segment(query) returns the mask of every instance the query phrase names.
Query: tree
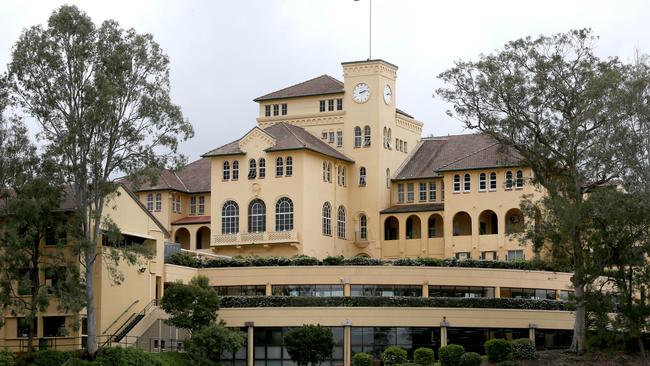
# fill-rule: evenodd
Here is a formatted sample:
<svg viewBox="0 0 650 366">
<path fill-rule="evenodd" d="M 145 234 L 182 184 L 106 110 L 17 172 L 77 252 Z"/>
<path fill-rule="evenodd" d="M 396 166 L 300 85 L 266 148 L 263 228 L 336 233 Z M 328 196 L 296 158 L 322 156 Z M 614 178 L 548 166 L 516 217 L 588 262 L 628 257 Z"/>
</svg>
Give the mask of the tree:
<svg viewBox="0 0 650 366">
<path fill-rule="evenodd" d="M 210 324 L 193 333 L 187 344 L 186 348 L 188 353 L 195 364 L 208 366 L 215 365 L 219 365 L 219 361 L 224 352 L 234 353 L 242 347 L 245 343 L 245 338 L 240 331 L 228 329 L 222 325 Z"/>
<path fill-rule="evenodd" d="M 102 217 L 105 204 L 118 189 L 112 180 L 119 174 L 141 177 L 145 174 L 181 160 L 176 152 L 179 140 L 193 136 L 192 126 L 183 118 L 180 108 L 172 103 L 170 96 L 169 60 L 150 34 L 139 34 L 133 29 L 123 30 L 116 21 L 108 20 L 96 27 L 88 16 L 76 7 L 66 5 L 55 11 L 48 20 L 47 27 L 35 26 L 23 31 L 13 50 L 8 70 L 9 84 L 13 103 L 39 122 L 46 153 L 61 163 L 64 178 L 71 187 L 71 194 L 78 212 L 82 237 L 78 244 L 84 275 L 87 310 L 87 351 L 93 356 L 98 348 L 93 286 L 95 267 L 101 255 L 122 256 L 123 251 L 108 251 L 101 246 L 102 230 L 106 224 Z M 130 264 L 134 258 L 126 256 Z"/>
<path fill-rule="evenodd" d="M 536 209 L 527 211 L 541 213 L 535 217 L 528 217 L 536 225 L 530 225 L 526 237 L 538 246 L 549 244 L 566 251 L 575 269 L 571 282 L 575 289 L 576 313 L 572 349 L 581 354 L 585 349 L 585 309 L 584 302 L 585 286 L 595 278 L 595 274 L 588 272 L 585 263 L 590 250 L 582 232 L 585 227 L 584 194 L 621 176 L 624 169 L 619 153 L 629 136 L 627 126 L 631 119 L 624 102 L 629 102 L 624 88 L 633 78 L 630 67 L 615 58 L 600 60 L 593 52 L 595 37 L 590 30 L 575 30 L 564 34 L 521 39 L 507 43 L 503 49 L 495 54 L 481 56 L 478 62 L 457 61 L 455 66 L 438 76 L 449 85 L 436 93 L 453 105 L 453 111 L 447 113 L 460 119 L 468 128 L 485 134 L 508 149 L 512 149 L 521 155 L 523 163 L 531 168 L 534 175 L 531 182 L 545 188 L 545 197 L 536 203 Z"/>
<path fill-rule="evenodd" d="M 210 286 L 208 278 L 204 276 L 199 276 L 192 278 L 189 284 L 175 283 L 165 290 L 165 293 L 161 301 L 161 308 L 169 314 L 169 319 L 166 321 L 171 325 L 188 330 L 193 333 L 215 322 L 217 318 L 217 311 L 219 308 L 219 298 L 216 291 Z"/>
<path fill-rule="evenodd" d="M 285 334 L 284 339 L 285 346 L 293 362 L 300 366 L 306 366 L 311 363 L 314 366 L 318 365 L 331 357 L 334 347 L 333 334 L 329 328 L 318 325 L 304 325 L 301 327 L 292 329 Z"/>
</svg>

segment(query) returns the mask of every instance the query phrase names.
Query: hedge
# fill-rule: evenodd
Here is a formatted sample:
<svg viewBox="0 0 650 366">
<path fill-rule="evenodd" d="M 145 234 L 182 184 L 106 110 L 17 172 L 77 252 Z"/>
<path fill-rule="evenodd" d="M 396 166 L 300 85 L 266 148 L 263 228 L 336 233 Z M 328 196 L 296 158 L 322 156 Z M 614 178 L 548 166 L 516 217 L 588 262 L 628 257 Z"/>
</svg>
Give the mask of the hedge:
<svg viewBox="0 0 650 366">
<path fill-rule="evenodd" d="M 511 342 L 506 339 L 495 338 L 489 340 L 484 343 L 486 354 L 489 360 L 495 362 L 507 361 L 511 353 Z"/>
<path fill-rule="evenodd" d="M 196 268 L 258 267 L 281 266 L 380 266 L 384 265 L 401 266 L 443 267 L 479 268 L 530 270 L 538 270 L 558 272 L 572 272 L 572 268 L 539 260 L 523 261 L 524 260 L 514 261 L 464 260 L 450 259 L 441 259 L 421 257 L 417 258 L 399 258 L 391 261 L 365 257 L 357 257 L 345 258 L 341 256 L 333 256 L 327 257 L 320 261 L 316 258 L 304 255 L 299 255 L 292 257 L 260 257 L 256 256 L 224 258 L 213 258 L 197 257 L 183 253 L 174 253 L 165 260 L 165 263 Z"/>
<path fill-rule="evenodd" d="M 430 307 L 453 308 L 487 308 L 510 309 L 545 310 L 574 310 L 573 303 L 551 300 L 518 299 L 510 298 L 447 298 L 443 297 L 437 298 L 407 297 L 315 297 L 307 296 L 303 297 L 281 296 L 225 296 L 221 298 L 220 308 L 254 308 L 277 307 Z"/>
<path fill-rule="evenodd" d="M 461 357 L 465 351 L 463 346 L 455 344 L 450 344 L 446 346 L 440 347 L 439 351 L 441 366 L 459 366 Z"/>
</svg>

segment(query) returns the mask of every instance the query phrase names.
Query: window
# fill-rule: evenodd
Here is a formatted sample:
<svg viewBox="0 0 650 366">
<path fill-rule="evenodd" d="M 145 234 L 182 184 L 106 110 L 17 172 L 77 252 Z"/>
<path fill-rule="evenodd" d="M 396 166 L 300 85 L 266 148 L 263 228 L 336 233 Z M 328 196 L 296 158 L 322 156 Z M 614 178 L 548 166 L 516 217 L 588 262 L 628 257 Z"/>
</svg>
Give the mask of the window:
<svg viewBox="0 0 650 366">
<path fill-rule="evenodd" d="M 197 202 L 196 197 L 197 196 L 191 196 L 190 199 L 190 215 L 196 215 Z"/>
<path fill-rule="evenodd" d="M 498 258 L 496 251 L 482 251 L 481 254 L 481 260 L 497 260 Z"/>
<path fill-rule="evenodd" d="M 29 322 L 23 317 L 19 318 L 16 318 L 17 326 L 17 338 L 25 338 L 29 337 Z M 37 322 L 37 318 L 33 318 L 33 324 L 34 334 L 35 336 L 38 332 Z"/>
<path fill-rule="evenodd" d="M 456 193 L 460 192 L 461 188 L 460 177 L 460 175 L 456 174 L 453 178 L 453 192 Z"/>
<path fill-rule="evenodd" d="M 387 148 L 388 144 L 387 129 L 387 127 L 384 127 L 383 130 L 383 147 L 386 148 Z"/>
<path fill-rule="evenodd" d="M 407 202 L 413 202 L 414 200 L 414 184 L 412 183 L 408 183 L 407 186 Z"/>
<path fill-rule="evenodd" d="M 276 157 L 276 177 L 282 177 L 283 175 L 283 161 L 282 157 L 278 157 L 277 159 Z"/>
<path fill-rule="evenodd" d="M 469 192 L 471 189 L 471 178 L 470 174 L 465 174 L 464 177 L 464 182 L 463 191 L 465 192 Z"/>
<path fill-rule="evenodd" d="M 497 187 L 497 182 L 496 180 L 497 176 L 495 172 L 491 172 L 490 175 L 490 185 L 489 190 L 492 191 L 496 191 Z"/>
<path fill-rule="evenodd" d="M 235 234 L 239 233 L 239 209 L 238 205 L 235 201 L 229 200 L 224 204 L 222 208 L 221 229 L 222 234 Z"/>
<path fill-rule="evenodd" d="M 329 202 L 325 202 L 322 209 L 322 231 L 323 235 L 331 236 L 332 235 L 331 230 L 331 206 Z"/>
<path fill-rule="evenodd" d="M 332 131 L 330 131 L 328 135 L 329 139 L 328 140 L 329 143 L 334 143 L 335 139 L 335 133 Z"/>
<path fill-rule="evenodd" d="M 359 221 L 359 239 L 363 241 L 367 240 L 367 218 L 365 214 L 360 214 Z"/>
<path fill-rule="evenodd" d="M 344 167 L 339 167 L 340 176 L 339 183 L 341 186 L 345 187 L 346 185 L 346 168 Z"/>
<path fill-rule="evenodd" d="M 391 146 L 390 145 L 392 138 L 392 129 L 390 128 L 388 128 L 387 143 L 387 147 L 390 151 L 391 150 Z"/>
<path fill-rule="evenodd" d="M 286 197 L 284 197 L 279 199 L 276 205 L 275 231 L 280 232 L 289 231 L 293 230 L 293 223 L 294 219 L 293 206 L 292 200 Z"/>
<path fill-rule="evenodd" d="M 149 211 L 153 211 L 154 207 L 154 203 L 153 199 L 154 197 L 153 193 L 149 193 L 148 195 L 147 193 L 147 204 L 146 204 L 148 212 Z"/>
<path fill-rule="evenodd" d="M 388 167 L 386 170 L 386 188 L 389 189 L 390 189 L 391 179 L 390 169 Z"/>
<path fill-rule="evenodd" d="M 265 115 L 266 117 L 270 117 L 271 115 L 271 107 L 270 105 L 266 105 L 265 108 Z"/>
<path fill-rule="evenodd" d="M 230 163 L 227 161 L 226 160 L 223 164 L 223 180 L 229 180 L 230 178 Z"/>
<path fill-rule="evenodd" d="M 403 151 L 406 153 L 408 152 L 407 146 L 407 142 L 405 140 L 404 143 Z"/>
<path fill-rule="evenodd" d="M 337 147 L 342 147 L 343 145 L 343 132 L 341 131 L 337 131 L 336 134 L 337 143 Z"/>
<path fill-rule="evenodd" d="M 513 185 L 513 175 L 511 171 L 507 171 L 505 175 L 505 180 L 504 185 L 505 183 L 505 189 L 509 190 L 512 189 Z"/>
<path fill-rule="evenodd" d="M 325 100 L 320 100 L 319 103 L 320 109 L 319 107 L 320 112 L 325 112 L 326 109 L 325 104 Z"/>
<path fill-rule="evenodd" d="M 487 187 L 486 174 L 484 173 L 480 173 L 479 178 L 479 192 L 485 192 Z"/>
<path fill-rule="evenodd" d="M 215 290 L 216 290 L 219 296 L 266 296 L 266 285 L 235 285 L 233 286 L 215 286 Z"/>
<path fill-rule="evenodd" d="M 524 184 L 524 180 L 523 173 L 520 169 L 516 173 L 515 187 L 518 188 L 522 188 Z"/>
<path fill-rule="evenodd" d="M 252 179 L 256 178 L 257 172 L 257 167 L 256 160 L 254 159 L 250 159 L 249 162 L 249 168 L 248 179 Z"/>
<path fill-rule="evenodd" d="M 328 102 L 328 111 L 334 111 L 334 101 L 333 99 L 329 99 Z"/>
<path fill-rule="evenodd" d="M 336 109 L 339 111 L 343 110 L 343 100 L 342 98 L 338 98 L 337 100 L 336 98 L 336 105 L 337 103 Z"/>
<path fill-rule="evenodd" d="M 161 193 L 156 193 L 155 198 L 155 211 L 159 212 L 162 208 L 162 197 Z"/>
<path fill-rule="evenodd" d="M 342 169 L 339 165 L 337 168 L 337 185 L 341 186 L 341 173 Z"/>
<path fill-rule="evenodd" d="M 429 285 L 429 297 L 444 297 L 467 298 L 494 298 L 495 292 L 495 287 L 463 286 L 441 286 Z"/>
<path fill-rule="evenodd" d="M 471 256 L 469 252 L 456 252 L 455 255 L 456 259 L 460 260 L 464 260 L 471 259 Z"/>
<path fill-rule="evenodd" d="M 259 164 L 259 178 L 265 178 L 265 160 L 264 158 L 260 158 L 259 161 L 258 166 Z"/>
<path fill-rule="evenodd" d="M 283 115 L 287 115 L 287 104 L 285 103 L 283 103 L 281 107 L 282 109 L 281 114 Z"/>
<path fill-rule="evenodd" d="M 279 114 L 279 106 L 280 105 L 277 104 L 273 105 L 273 114 L 274 116 L 278 116 Z"/>
<path fill-rule="evenodd" d="M 232 164 L 232 179 L 234 180 L 238 180 L 239 174 L 239 164 L 237 160 L 234 160 Z"/>
<path fill-rule="evenodd" d="M 172 212 L 177 213 L 181 213 L 181 198 L 180 194 L 172 194 Z"/>
<path fill-rule="evenodd" d="M 507 255 L 507 261 L 522 260 L 524 260 L 524 254 L 523 250 L 508 250 Z"/>
<path fill-rule="evenodd" d="M 327 163 L 327 182 L 331 183 L 332 181 L 331 177 L 332 173 L 332 168 L 331 163 Z"/>
<path fill-rule="evenodd" d="M 337 234 L 338 238 L 343 239 L 345 239 L 346 235 L 345 220 L 345 215 L 346 215 L 344 206 L 339 206 L 338 210 L 337 219 Z"/>
<path fill-rule="evenodd" d="M 327 182 L 327 164 L 324 160 L 323 163 L 323 167 L 322 178 L 323 182 Z"/>
<path fill-rule="evenodd" d="M 43 337 L 62 337 L 66 336 L 65 316 L 44 316 L 43 319 Z"/>
<path fill-rule="evenodd" d="M 259 199 L 255 199 L 249 204 L 248 217 L 248 232 L 253 233 L 258 233 L 266 231 L 266 226 L 265 205 L 263 201 Z"/>
<path fill-rule="evenodd" d="M 445 187 L 444 182 L 441 182 L 440 189 L 441 197 L 441 201 L 444 201 L 445 199 Z"/>
<path fill-rule="evenodd" d="M 285 171 L 285 176 L 290 177 L 292 176 L 293 168 L 292 161 L 292 157 L 290 156 L 286 158 Z"/>
<path fill-rule="evenodd" d="M 536 300 L 556 300 L 557 292 L 556 290 L 546 289 L 524 288 L 518 288 L 502 287 L 500 291 L 501 298 L 531 299 Z"/>
<path fill-rule="evenodd" d="M 396 139 L 396 144 L 397 150 L 401 152 L 402 150 L 403 152 L 403 147 L 402 140 L 398 139 Z"/>
<path fill-rule="evenodd" d="M 354 147 L 356 148 L 361 147 L 362 140 L 361 129 L 358 125 L 354 129 Z"/>
<path fill-rule="evenodd" d="M 421 201 L 422 202 L 427 200 L 427 184 L 425 183 L 420 183 L 419 186 L 419 201 Z"/>
<path fill-rule="evenodd" d="M 366 185 L 366 168 L 364 167 L 360 167 L 359 174 L 359 186 L 361 187 L 365 187 Z"/>
<path fill-rule="evenodd" d="M 397 197 L 398 203 L 403 203 L 404 201 L 404 185 L 402 184 L 398 184 L 397 191 Z"/>
<path fill-rule="evenodd" d="M 370 126 L 365 126 L 364 129 L 364 147 L 368 147 L 371 146 L 371 130 Z"/>
<path fill-rule="evenodd" d="M 300 296 L 323 297 L 330 297 L 343 296 L 343 285 L 324 285 L 321 284 L 317 285 L 272 285 L 272 296 Z"/>
<path fill-rule="evenodd" d="M 369 297 L 392 297 L 397 296 L 420 297 L 422 296 L 422 285 L 398 285 L 386 284 L 378 285 L 366 284 L 364 285 L 351 285 L 351 296 L 356 297 L 364 296 Z"/>
<path fill-rule="evenodd" d="M 204 215 L 205 213 L 205 196 L 202 195 L 198 197 L 198 214 L 200 215 Z"/>
<path fill-rule="evenodd" d="M 327 140 L 328 136 L 328 135 L 327 131 L 323 131 L 322 133 L 322 137 L 320 137 L 324 140 Z"/>
<path fill-rule="evenodd" d="M 437 221 L 435 216 L 433 215 L 428 218 L 428 223 L 427 221 L 428 227 L 428 238 L 434 238 L 438 236 L 437 233 L 436 227 Z"/>
<path fill-rule="evenodd" d="M 429 201 L 436 201 L 436 183 L 434 182 L 429 182 Z"/>
</svg>

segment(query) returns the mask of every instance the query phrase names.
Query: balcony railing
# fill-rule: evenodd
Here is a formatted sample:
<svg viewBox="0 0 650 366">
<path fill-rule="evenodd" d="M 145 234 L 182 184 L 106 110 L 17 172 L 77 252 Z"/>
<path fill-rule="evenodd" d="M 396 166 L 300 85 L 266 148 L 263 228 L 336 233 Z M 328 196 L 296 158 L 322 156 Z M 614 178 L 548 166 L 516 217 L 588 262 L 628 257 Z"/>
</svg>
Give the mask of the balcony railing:
<svg viewBox="0 0 650 366">
<path fill-rule="evenodd" d="M 213 236 L 211 246 L 235 246 L 244 245 L 265 244 L 288 243 L 299 243 L 298 231 L 268 231 L 256 233 L 219 234 Z"/>
</svg>

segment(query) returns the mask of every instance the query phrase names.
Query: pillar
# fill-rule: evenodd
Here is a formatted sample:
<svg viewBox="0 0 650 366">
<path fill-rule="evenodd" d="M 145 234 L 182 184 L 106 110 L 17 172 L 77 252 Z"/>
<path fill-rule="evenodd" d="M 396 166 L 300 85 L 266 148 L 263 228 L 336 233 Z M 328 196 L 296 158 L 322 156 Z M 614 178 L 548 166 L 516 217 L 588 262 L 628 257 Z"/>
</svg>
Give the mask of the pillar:
<svg viewBox="0 0 650 366">
<path fill-rule="evenodd" d="M 254 323 L 252 322 L 245 322 L 245 326 L 247 327 L 247 366 L 253 366 L 254 364 Z"/>
<path fill-rule="evenodd" d="M 535 340 L 535 333 L 537 326 L 537 324 L 531 324 L 533 323 L 529 324 L 529 338 L 534 344 Z"/>
<path fill-rule="evenodd" d="M 272 287 L 270 283 L 268 283 L 266 284 L 265 295 L 268 296 L 272 296 Z"/>
<path fill-rule="evenodd" d="M 352 357 L 351 356 L 351 320 L 347 319 L 343 321 L 344 329 L 344 366 L 350 366 Z"/>
<path fill-rule="evenodd" d="M 449 323 L 446 319 L 446 317 L 443 317 L 443 319 L 440 323 L 440 335 L 441 339 L 440 343 L 441 347 L 447 346 L 447 328 L 449 327 Z"/>
<path fill-rule="evenodd" d="M 189 245 L 189 249 L 192 251 L 196 251 L 197 249 L 197 245 L 196 240 L 197 230 L 192 231 L 189 227 L 188 230 L 190 238 Z"/>
<path fill-rule="evenodd" d="M 344 279 L 343 292 L 344 290 L 343 296 L 347 297 L 351 296 L 351 284 L 350 284 L 348 279 Z"/>
<path fill-rule="evenodd" d="M 422 286 L 422 297 L 424 298 L 428 298 L 429 296 L 429 282 L 425 280 Z"/>
<path fill-rule="evenodd" d="M 500 298 L 500 286 L 496 286 L 495 289 L 495 298 Z"/>
</svg>

